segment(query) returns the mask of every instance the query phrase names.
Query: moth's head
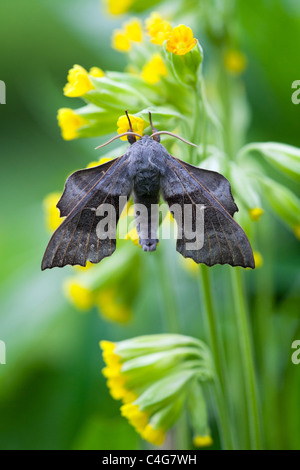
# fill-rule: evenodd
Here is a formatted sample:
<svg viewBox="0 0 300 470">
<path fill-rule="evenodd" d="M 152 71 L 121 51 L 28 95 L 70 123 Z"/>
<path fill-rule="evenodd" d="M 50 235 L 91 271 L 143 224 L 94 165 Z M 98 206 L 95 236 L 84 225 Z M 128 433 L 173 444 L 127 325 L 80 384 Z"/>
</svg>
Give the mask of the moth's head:
<svg viewBox="0 0 300 470">
<path fill-rule="evenodd" d="M 105 143 L 95 148 L 98 149 L 103 147 L 117 139 L 126 136 L 128 141 L 131 145 L 136 143 L 136 137 L 145 140 L 152 139 L 159 143 L 161 134 L 166 134 L 176 138 L 192 146 L 196 147 L 198 146 L 187 141 L 181 137 L 173 133 L 166 131 L 159 131 L 153 126 L 151 112 L 149 112 L 149 121 L 151 126 L 152 132 L 151 136 L 146 136 L 148 135 L 143 136 L 133 131 L 132 125 L 127 111 L 126 109 L 125 113 L 127 117 L 129 126 L 127 132 L 118 135 L 114 137 Z"/>
</svg>

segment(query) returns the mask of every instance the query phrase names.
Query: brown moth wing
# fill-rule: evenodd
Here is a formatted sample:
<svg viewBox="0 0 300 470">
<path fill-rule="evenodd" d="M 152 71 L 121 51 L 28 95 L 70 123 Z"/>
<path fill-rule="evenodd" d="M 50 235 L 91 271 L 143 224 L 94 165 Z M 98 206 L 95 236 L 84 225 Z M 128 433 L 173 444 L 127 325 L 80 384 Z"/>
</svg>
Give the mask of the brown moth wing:
<svg viewBox="0 0 300 470">
<path fill-rule="evenodd" d="M 184 257 L 191 258 L 197 263 L 201 263 L 211 266 L 217 264 L 228 264 L 232 266 L 255 267 L 253 252 L 246 234 L 232 216 L 238 210 L 231 193 L 230 184 L 226 178 L 217 173 L 195 167 L 169 155 L 166 161 L 167 167 L 161 180 L 162 195 L 170 206 L 178 203 L 182 209 L 186 203 L 192 205 L 194 213 L 197 205 L 204 205 L 204 246 L 197 250 L 189 250 L 185 235 L 186 229 L 184 225 L 184 218 L 176 220 L 182 235 L 177 241 L 177 249 Z"/>
<path fill-rule="evenodd" d="M 57 206 L 60 210 L 62 216 L 66 215 L 67 217 L 53 234 L 47 247 L 42 262 L 42 270 L 55 267 L 62 267 L 66 265 L 76 265 L 85 266 L 87 261 L 97 263 L 114 252 L 116 248 L 116 225 L 123 207 L 119 207 L 119 196 L 126 196 L 128 200 L 132 190 L 132 177 L 128 174 L 127 155 L 93 168 L 75 172 L 67 180 L 64 192 Z M 96 231 L 98 224 L 104 217 L 97 215 L 97 208 L 103 204 L 111 204 L 115 210 L 116 217 L 109 222 L 111 229 L 111 234 L 109 238 L 103 239 L 99 238 Z"/>
</svg>

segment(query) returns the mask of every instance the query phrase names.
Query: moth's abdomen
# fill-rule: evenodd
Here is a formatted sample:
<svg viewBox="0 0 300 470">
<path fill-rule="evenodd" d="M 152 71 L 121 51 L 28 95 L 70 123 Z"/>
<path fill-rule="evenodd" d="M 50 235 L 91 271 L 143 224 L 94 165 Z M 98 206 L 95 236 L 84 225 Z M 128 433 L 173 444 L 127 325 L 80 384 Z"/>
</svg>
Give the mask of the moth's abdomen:
<svg viewBox="0 0 300 470">
<path fill-rule="evenodd" d="M 155 251 L 158 241 L 157 235 L 159 220 L 159 210 L 158 210 L 160 182 L 160 176 L 157 170 L 152 167 L 144 170 L 137 175 L 134 182 L 134 189 L 133 194 L 135 206 L 135 212 L 136 226 L 139 237 L 139 243 L 144 251 Z"/>
</svg>

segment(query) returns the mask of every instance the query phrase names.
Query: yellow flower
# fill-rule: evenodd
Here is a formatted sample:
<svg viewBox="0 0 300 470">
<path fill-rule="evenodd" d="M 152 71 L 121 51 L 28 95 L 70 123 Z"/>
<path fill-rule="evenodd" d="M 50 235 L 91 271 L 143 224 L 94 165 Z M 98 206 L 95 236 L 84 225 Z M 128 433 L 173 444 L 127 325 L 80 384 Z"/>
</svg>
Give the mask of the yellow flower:
<svg viewBox="0 0 300 470">
<path fill-rule="evenodd" d="M 183 266 L 186 270 L 187 271 L 194 276 L 197 276 L 198 270 L 198 265 L 193 259 L 189 258 L 183 258 L 182 257 L 181 262 Z"/>
<path fill-rule="evenodd" d="M 194 39 L 192 29 L 184 25 L 179 25 L 173 29 L 170 36 L 167 41 L 167 50 L 177 55 L 184 55 L 191 51 L 197 43 L 197 39 Z"/>
<path fill-rule="evenodd" d="M 260 252 L 256 251 L 254 251 L 253 254 L 254 255 L 255 267 L 257 269 L 263 266 L 263 258 Z"/>
<path fill-rule="evenodd" d="M 193 441 L 195 447 L 207 447 L 212 445 L 213 444 L 213 440 L 212 440 L 211 436 L 207 435 L 205 436 L 196 436 Z"/>
<path fill-rule="evenodd" d="M 107 162 L 112 160 L 114 158 L 108 157 L 103 157 L 98 161 L 93 161 L 88 164 L 86 168 L 90 168 L 98 166 L 103 164 Z"/>
<path fill-rule="evenodd" d="M 89 75 L 96 77 L 104 77 L 104 72 L 100 68 L 96 67 L 91 67 L 89 74 L 81 65 L 74 65 L 69 71 L 67 79 L 68 79 L 68 83 L 65 86 L 63 91 L 64 91 L 65 96 L 72 97 L 79 97 L 83 95 L 94 88 L 94 87 L 90 80 Z"/>
<path fill-rule="evenodd" d="M 142 30 L 140 22 L 136 19 L 132 19 L 131 21 L 124 24 L 122 29 L 115 30 L 113 34 L 112 41 L 112 47 L 119 51 L 126 52 L 131 49 L 131 42 L 142 42 Z"/>
<path fill-rule="evenodd" d="M 247 64 L 247 60 L 244 54 L 238 50 L 234 49 L 230 49 L 225 52 L 224 57 L 224 64 L 227 71 L 234 75 L 239 75 L 245 71 Z"/>
<path fill-rule="evenodd" d="M 50 231 L 54 231 L 61 223 L 63 219 L 61 218 L 60 217 L 60 212 L 58 208 L 56 206 L 62 194 L 54 192 L 47 195 L 44 200 L 43 203 L 44 208 L 46 217 L 46 223 L 47 227 Z"/>
<path fill-rule="evenodd" d="M 78 137 L 78 129 L 87 123 L 87 121 L 79 115 L 75 113 L 72 109 L 68 108 L 62 108 L 58 110 L 57 120 L 58 118 L 58 123 L 61 129 L 62 137 L 66 140 L 70 140 L 74 139 Z"/>
<path fill-rule="evenodd" d="M 134 116 L 130 114 L 129 115 L 133 131 L 141 135 L 143 135 L 143 130 L 145 129 L 146 125 L 145 121 L 142 118 Z M 118 128 L 117 130 L 118 134 L 126 133 L 129 129 L 129 124 L 126 115 L 123 115 L 118 119 L 117 124 Z M 124 136 L 120 138 L 122 139 L 120 140 L 126 141 L 128 137 Z"/>
<path fill-rule="evenodd" d="M 142 40 L 142 29 L 140 21 L 137 19 L 133 18 L 132 20 L 124 24 L 125 30 L 126 33 L 129 40 L 132 41 L 137 42 L 141 42 Z"/>
<path fill-rule="evenodd" d="M 149 424 L 147 424 L 147 425 L 143 431 L 141 432 L 141 436 L 147 441 L 154 445 L 158 446 L 162 445 L 165 440 L 166 434 L 164 430 L 162 429 L 155 429 Z"/>
<path fill-rule="evenodd" d="M 258 221 L 264 212 L 263 208 L 257 207 L 250 210 L 249 211 L 250 218 L 254 221 Z"/>
<path fill-rule="evenodd" d="M 109 389 L 111 395 L 114 399 L 123 401 L 123 403 L 128 403 L 136 400 L 137 396 L 132 390 L 126 388 L 126 379 L 125 375 L 121 372 L 122 365 L 120 356 L 114 352 L 116 347 L 115 343 L 107 341 L 101 341 L 100 346 L 103 352 L 102 354 L 105 362 L 106 366 L 102 371 L 103 375 L 107 378 L 107 385 Z"/>
<path fill-rule="evenodd" d="M 152 56 L 152 58 L 145 65 L 142 70 L 141 76 L 146 82 L 150 84 L 154 84 L 158 82 L 161 78 L 162 76 L 166 76 L 167 74 L 167 69 L 163 60 L 159 53 Z"/>
<path fill-rule="evenodd" d="M 88 289 L 72 279 L 70 279 L 65 282 L 64 289 L 66 295 L 69 300 L 79 309 L 85 311 L 89 310 L 93 304 L 93 292 Z"/>
<path fill-rule="evenodd" d="M 90 67 L 89 75 L 91 75 L 91 76 L 96 78 L 100 78 L 104 76 L 104 73 L 102 69 L 98 67 L 92 67 L 91 69 Z"/>
<path fill-rule="evenodd" d="M 117 50 L 120 51 L 125 52 L 129 51 L 131 47 L 129 39 L 126 33 L 122 30 L 116 30 L 113 32 L 112 43 L 112 47 Z"/>
<path fill-rule="evenodd" d="M 117 294 L 116 289 L 110 288 L 103 290 L 98 294 L 96 301 L 97 305 L 101 311 L 104 317 L 112 321 L 121 323 L 125 323 L 129 321 L 131 317 L 131 309 L 126 305 L 117 300 Z"/>
<path fill-rule="evenodd" d="M 125 239 L 127 240 L 131 240 L 134 244 L 134 245 L 138 246 L 139 244 L 139 235 L 138 235 L 136 227 L 132 228 L 127 234 Z"/>
<path fill-rule="evenodd" d="M 300 225 L 298 225 L 294 227 L 294 233 L 297 239 L 300 240 Z"/>
<path fill-rule="evenodd" d="M 151 42 L 158 45 L 162 45 L 165 40 L 169 38 L 172 28 L 170 24 L 166 21 L 157 13 L 153 12 L 150 17 L 146 21 L 146 27 L 147 31 L 151 38 Z"/>
<path fill-rule="evenodd" d="M 108 12 L 114 15 L 118 15 L 126 13 L 132 4 L 133 4 L 134 0 L 106 0 L 106 5 Z"/>
<path fill-rule="evenodd" d="M 121 412 L 122 416 L 126 417 L 131 425 L 140 433 L 143 432 L 146 427 L 148 423 L 149 416 L 148 413 L 144 412 L 140 410 L 138 405 L 135 405 L 131 403 L 126 403 L 128 404 L 124 404 L 121 408 Z"/>
</svg>

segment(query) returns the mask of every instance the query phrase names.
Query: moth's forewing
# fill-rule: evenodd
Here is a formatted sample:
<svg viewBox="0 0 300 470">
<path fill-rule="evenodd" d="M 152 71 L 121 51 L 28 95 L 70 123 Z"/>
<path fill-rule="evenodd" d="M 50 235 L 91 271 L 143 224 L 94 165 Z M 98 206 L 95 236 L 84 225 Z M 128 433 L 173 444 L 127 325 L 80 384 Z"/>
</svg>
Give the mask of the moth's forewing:
<svg viewBox="0 0 300 470">
<path fill-rule="evenodd" d="M 191 258 L 198 263 L 203 263 L 209 266 L 217 264 L 228 264 L 232 266 L 255 267 L 253 253 L 248 239 L 243 230 L 232 217 L 237 208 L 232 196 L 229 181 L 218 173 L 199 169 L 170 156 L 167 159 L 167 168 L 161 179 L 162 195 L 169 205 L 179 204 L 183 214 L 185 205 L 193 205 L 193 215 L 197 205 L 204 206 L 203 245 L 200 249 L 189 248 L 189 239 L 184 217 L 176 218 L 181 237 L 177 241 L 177 249 L 184 257 Z M 192 228 L 197 227 L 194 219 Z"/>
<path fill-rule="evenodd" d="M 58 204 L 62 216 L 67 214 L 66 218 L 53 235 L 46 249 L 42 263 L 42 270 L 54 267 L 62 267 L 66 265 L 78 265 L 85 266 L 87 261 L 97 263 L 105 257 L 110 256 L 116 249 L 116 226 L 123 207 L 119 207 L 120 196 L 124 196 L 128 199 L 132 190 L 132 178 L 129 173 L 127 156 L 126 155 L 103 165 L 74 173 L 68 178 L 63 195 Z M 108 223 L 109 228 L 105 234 L 98 233 L 101 226 L 101 221 L 108 215 L 98 210 L 105 204 L 112 208 Z"/>
</svg>

